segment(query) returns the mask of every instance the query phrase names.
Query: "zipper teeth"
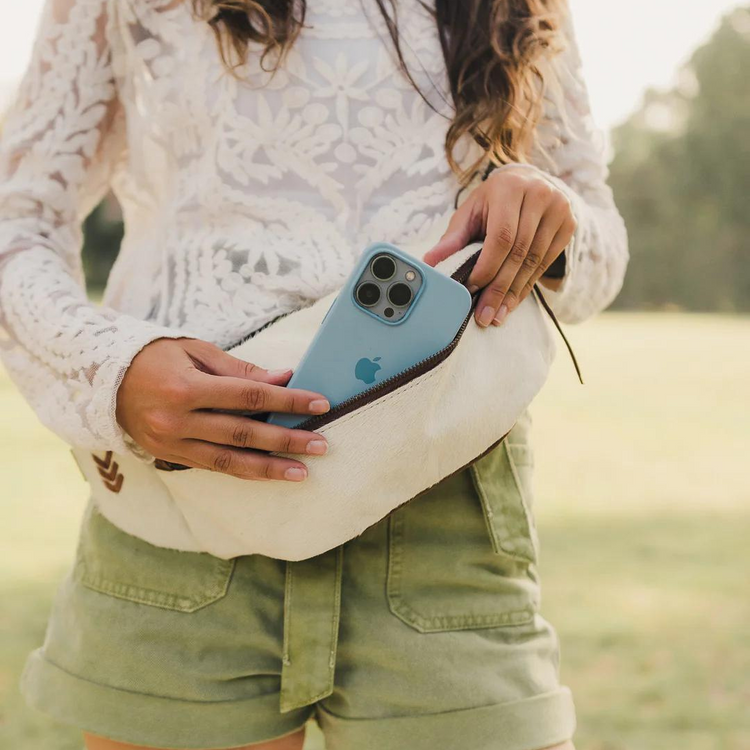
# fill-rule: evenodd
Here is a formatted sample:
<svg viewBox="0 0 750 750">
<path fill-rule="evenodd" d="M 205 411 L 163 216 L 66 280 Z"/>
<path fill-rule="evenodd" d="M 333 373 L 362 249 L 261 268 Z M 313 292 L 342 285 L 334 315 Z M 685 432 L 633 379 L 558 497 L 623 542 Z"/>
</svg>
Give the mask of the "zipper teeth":
<svg viewBox="0 0 750 750">
<path fill-rule="evenodd" d="M 312 417 L 296 426 L 295 429 L 310 430 L 332 421 L 338 414 L 354 404 L 367 401 L 373 396 L 389 387 L 395 382 L 409 378 L 412 373 L 424 368 L 424 375 L 429 369 L 428 365 L 437 360 L 444 359 L 446 354 L 456 346 L 466 327 L 471 316 L 471 310 L 458 330 L 454 339 L 445 347 L 434 354 L 405 369 L 376 385 L 340 403 L 323 415 Z"/>
<path fill-rule="evenodd" d="M 225 352 L 229 352 L 233 349 L 240 346 L 256 336 L 258 334 L 286 317 L 292 313 L 299 310 L 293 310 L 281 314 L 254 330 L 247 334 L 224 349 Z"/>
</svg>

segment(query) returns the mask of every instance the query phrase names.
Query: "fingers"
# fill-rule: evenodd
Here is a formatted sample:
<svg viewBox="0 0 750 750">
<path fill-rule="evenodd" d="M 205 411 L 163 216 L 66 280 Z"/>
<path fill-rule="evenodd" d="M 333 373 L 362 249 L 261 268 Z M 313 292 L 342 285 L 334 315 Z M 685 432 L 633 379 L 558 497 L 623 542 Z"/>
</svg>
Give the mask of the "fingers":
<svg viewBox="0 0 750 750">
<path fill-rule="evenodd" d="M 549 247 L 544 261 L 533 275 L 526 283 L 520 295 L 522 301 L 531 291 L 536 283 L 539 282 L 545 272 L 556 258 L 560 255 L 569 244 L 575 229 L 570 229 L 564 225 L 558 231 Z M 559 283 L 563 280 L 554 280 Z"/>
<path fill-rule="evenodd" d="M 195 378 L 195 385 L 191 394 L 192 401 L 190 405 L 192 409 L 219 409 L 254 413 L 263 412 L 285 412 L 309 415 L 325 413 L 331 408 L 326 398 L 318 393 L 274 385 L 268 383 L 227 376 L 219 377 L 200 375 Z"/>
<path fill-rule="evenodd" d="M 481 236 L 483 228 L 483 221 L 480 201 L 469 198 L 453 214 L 446 231 L 436 245 L 424 255 L 423 261 L 431 266 L 435 265 L 466 246 L 475 238 Z"/>
<path fill-rule="evenodd" d="M 495 258 L 501 257 L 498 269 L 480 296 L 476 306 L 475 318 L 479 326 L 487 327 L 497 316 L 504 317 L 512 301 L 508 294 L 514 280 L 526 261 L 534 242 L 535 236 L 542 220 L 543 213 L 536 205 L 524 205 L 521 209 L 517 230 L 510 246 L 506 240 L 511 236 L 507 231 L 503 236 L 503 248 L 495 250 Z M 494 268 L 494 264 L 487 267 Z M 505 302 L 505 309 L 501 310 Z M 509 225 L 503 224 L 506 229 Z"/>
<path fill-rule="evenodd" d="M 201 468 L 248 480 L 281 480 L 299 482 L 307 478 L 307 468 L 303 463 L 290 459 L 273 456 L 251 450 L 244 450 L 197 440 L 188 439 L 181 441 L 180 452 L 185 455 L 173 459 L 178 462 L 196 468 Z"/>
<path fill-rule="evenodd" d="M 487 228 L 482 250 L 467 282 L 470 291 L 487 286 L 497 275 L 501 267 L 509 256 L 518 251 L 517 243 L 530 243 L 533 233 L 528 237 L 529 227 L 520 225 L 524 203 L 524 193 L 518 189 L 514 180 L 504 181 L 498 181 L 492 196 L 492 208 L 487 217 Z M 531 214 L 526 214 L 527 225 L 531 219 Z M 478 310 L 481 309 L 482 301 L 480 297 Z"/>
<path fill-rule="evenodd" d="M 291 429 L 275 425 L 270 425 L 258 420 L 247 417 L 207 412 L 194 412 L 187 421 L 183 433 L 185 437 L 230 447 L 298 454 L 321 455 L 326 453 L 328 445 L 324 436 L 305 430 Z"/>
<path fill-rule="evenodd" d="M 569 242 L 576 228 L 576 223 L 567 197 L 547 183 L 539 182 L 525 194 L 515 240 L 500 269 L 484 290 L 477 303 L 476 320 L 480 325 L 501 324 L 505 318 L 528 294 L 536 282 L 559 255 Z"/>
<path fill-rule="evenodd" d="M 231 377 L 280 385 L 286 384 L 291 376 L 292 372 L 290 368 L 270 371 L 259 366 L 237 358 L 215 346 L 206 342 L 198 340 L 192 340 L 185 345 L 185 350 L 198 371 L 211 375 Z"/>
<path fill-rule="evenodd" d="M 485 327 L 491 323 L 499 324 L 528 294 L 531 288 L 567 245 L 576 228 L 569 199 L 548 180 L 527 171 L 508 169 L 491 175 L 454 214 L 444 236 L 423 258 L 433 266 L 477 238 L 484 237 L 483 248 L 466 284 L 471 292 L 484 288 L 476 304 L 475 318 L 478 324 Z"/>
<path fill-rule="evenodd" d="M 545 214 L 539 224 L 532 242 L 527 253 L 523 259 L 509 288 L 502 300 L 500 308 L 505 307 L 504 311 L 497 310 L 500 321 L 522 301 L 524 289 L 531 278 L 541 274 L 549 266 L 556 256 L 550 256 L 549 251 L 553 240 L 558 232 L 560 223 L 557 217 Z"/>
</svg>

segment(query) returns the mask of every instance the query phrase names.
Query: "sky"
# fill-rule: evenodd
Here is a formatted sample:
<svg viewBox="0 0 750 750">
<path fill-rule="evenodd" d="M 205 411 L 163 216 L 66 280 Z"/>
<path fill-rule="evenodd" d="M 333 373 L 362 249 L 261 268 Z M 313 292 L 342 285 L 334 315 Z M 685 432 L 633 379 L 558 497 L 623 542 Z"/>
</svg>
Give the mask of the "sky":
<svg viewBox="0 0 750 750">
<path fill-rule="evenodd" d="M 619 0 L 570 0 L 573 12 L 595 118 L 599 125 L 607 129 L 621 121 L 636 108 L 646 87 L 668 87 L 681 64 L 688 59 L 693 49 L 708 38 L 725 12 L 739 4 L 737 0 Z M 44 0 L 26 0 L 13 4 L 13 22 L 0 25 L 0 108 L 6 104 L 27 63 L 38 17 Z"/>
</svg>

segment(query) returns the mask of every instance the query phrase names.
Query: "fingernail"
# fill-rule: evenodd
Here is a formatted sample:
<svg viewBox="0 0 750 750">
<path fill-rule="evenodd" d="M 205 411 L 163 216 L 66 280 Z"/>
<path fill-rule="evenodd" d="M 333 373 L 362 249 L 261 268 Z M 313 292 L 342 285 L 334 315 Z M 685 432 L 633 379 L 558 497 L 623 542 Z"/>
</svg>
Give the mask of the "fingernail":
<svg viewBox="0 0 750 750">
<path fill-rule="evenodd" d="M 318 439 L 315 440 L 311 440 L 307 445 L 306 450 L 308 454 L 321 455 L 326 454 L 328 447 L 327 441 Z"/>
<path fill-rule="evenodd" d="M 474 284 L 468 286 L 468 291 L 472 294 L 474 294 L 480 288 L 476 285 L 472 285 Z"/>
<path fill-rule="evenodd" d="M 493 323 L 497 325 L 502 325 L 508 313 L 508 308 L 506 304 L 502 304 L 499 309 L 497 314 L 494 319 Z"/>
<path fill-rule="evenodd" d="M 304 480 L 307 475 L 307 471 L 301 468 L 297 467 L 290 467 L 284 472 L 284 476 L 286 480 L 298 482 Z"/>
<path fill-rule="evenodd" d="M 328 401 L 324 399 L 317 399 L 309 402 L 309 411 L 313 413 L 322 413 L 326 412 L 330 409 L 330 405 Z"/>
<path fill-rule="evenodd" d="M 484 327 L 487 327 L 493 319 L 495 314 L 495 310 L 492 306 L 486 305 L 482 310 L 479 316 L 478 321 L 479 324 Z"/>
<path fill-rule="evenodd" d="M 292 371 L 288 368 L 286 369 L 277 369 L 268 371 L 268 375 L 272 377 L 279 377 L 283 375 L 287 374 Z"/>
</svg>

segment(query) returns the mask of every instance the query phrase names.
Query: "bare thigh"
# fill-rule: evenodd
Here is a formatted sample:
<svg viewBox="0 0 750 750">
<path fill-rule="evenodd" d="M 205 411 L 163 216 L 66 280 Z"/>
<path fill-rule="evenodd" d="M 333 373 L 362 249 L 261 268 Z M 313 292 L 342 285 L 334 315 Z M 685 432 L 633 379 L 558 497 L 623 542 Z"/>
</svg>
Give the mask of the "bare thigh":
<svg viewBox="0 0 750 750">
<path fill-rule="evenodd" d="M 294 733 L 275 740 L 235 748 L 232 750 L 302 750 L 305 734 L 304 728 Z M 87 750 L 154 750 L 144 746 L 121 743 L 84 732 L 84 739 Z"/>
<path fill-rule="evenodd" d="M 570 740 L 565 742 L 545 749 L 546 750 L 575 750 L 574 744 Z"/>
</svg>

